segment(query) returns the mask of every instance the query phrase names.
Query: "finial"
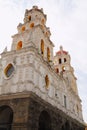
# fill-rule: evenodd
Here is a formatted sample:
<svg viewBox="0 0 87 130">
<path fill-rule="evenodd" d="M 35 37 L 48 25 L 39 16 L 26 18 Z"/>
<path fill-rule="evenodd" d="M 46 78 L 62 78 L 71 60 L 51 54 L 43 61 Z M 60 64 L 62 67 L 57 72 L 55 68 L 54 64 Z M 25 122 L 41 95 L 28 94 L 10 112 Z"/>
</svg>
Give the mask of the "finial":
<svg viewBox="0 0 87 130">
<path fill-rule="evenodd" d="M 34 5 L 36 6 L 33 6 L 33 9 L 38 9 L 38 6 Z"/>
<path fill-rule="evenodd" d="M 3 52 L 7 52 L 7 45 L 4 50 L 3 51 Z"/>
<path fill-rule="evenodd" d="M 43 12 L 43 8 L 41 8 L 42 13 Z"/>
<path fill-rule="evenodd" d="M 63 47 L 61 45 L 60 48 L 61 52 L 63 49 Z"/>
</svg>

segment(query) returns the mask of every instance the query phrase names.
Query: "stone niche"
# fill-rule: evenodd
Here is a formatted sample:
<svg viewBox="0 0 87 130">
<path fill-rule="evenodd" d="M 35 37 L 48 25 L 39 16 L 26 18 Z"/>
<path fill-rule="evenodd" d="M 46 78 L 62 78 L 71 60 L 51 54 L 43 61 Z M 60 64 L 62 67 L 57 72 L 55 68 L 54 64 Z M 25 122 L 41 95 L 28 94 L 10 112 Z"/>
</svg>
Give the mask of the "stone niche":
<svg viewBox="0 0 87 130">
<path fill-rule="evenodd" d="M 16 97 L 16 95 L 13 99 L 13 96 L 6 100 L 7 99 L 0 100 L 0 130 L 84 130 L 85 128 L 85 126 L 77 121 L 69 117 L 64 113 L 60 110 L 59 110 L 46 102 L 36 95 L 32 93 L 28 94 L 29 95 L 25 94 L 25 96 L 21 95 L 20 97 Z"/>
</svg>

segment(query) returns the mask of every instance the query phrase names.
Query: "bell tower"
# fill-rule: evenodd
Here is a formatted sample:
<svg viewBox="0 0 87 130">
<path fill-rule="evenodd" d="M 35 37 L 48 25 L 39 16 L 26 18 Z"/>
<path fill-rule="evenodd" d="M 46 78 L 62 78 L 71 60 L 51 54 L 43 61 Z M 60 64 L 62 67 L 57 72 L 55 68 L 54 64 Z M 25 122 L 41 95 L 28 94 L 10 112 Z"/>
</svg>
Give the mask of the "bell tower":
<svg viewBox="0 0 87 130">
<path fill-rule="evenodd" d="M 71 70 L 72 72 L 72 67 L 70 65 L 70 56 L 67 51 L 64 51 L 62 46 L 60 46 L 60 50 L 57 52 L 55 57 L 54 58 L 54 63 L 56 71 L 60 73 L 65 71 L 66 70 Z"/>
<path fill-rule="evenodd" d="M 24 23 L 19 23 L 19 25 L 17 27 L 18 33 L 16 35 L 12 36 L 13 40 L 13 41 L 12 45 L 11 50 L 22 50 L 20 49 L 25 48 L 31 46 L 31 44 L 37 48 L 38 50 L 38 51 L 46 61 L 50 61 L 53 60 L 53 49 L 54 45 L 53 44 L 50 40 L 50 35 L 51 35 L 49 27 L 46 27 L 46 23 L 47 17 L 43 12 L 43 9 L 38 9 L 38 7 L 36 6 L 32 6 L 34 7 L 30 10 L 28 10 L 26 9 L 24 17 Z"/>
<path fill-rule="evenodd" d="M 63 50 L 63 48 L 64 47 L 60 46 L 60 50 L 56 53 L 56 56 L 54 56 L 54 66 L 56 73 L 59 73 L 57 74 L 61 75 L 68 80 L 69 87 L 70 85 L 72 89 L 77 96 L 78 94 L 77 86 L 76 82 L 76 78 L 74 74 L 74 70 L 70 63 L 71 59 L 71 58 L 67 51 Z"/>
</svg>

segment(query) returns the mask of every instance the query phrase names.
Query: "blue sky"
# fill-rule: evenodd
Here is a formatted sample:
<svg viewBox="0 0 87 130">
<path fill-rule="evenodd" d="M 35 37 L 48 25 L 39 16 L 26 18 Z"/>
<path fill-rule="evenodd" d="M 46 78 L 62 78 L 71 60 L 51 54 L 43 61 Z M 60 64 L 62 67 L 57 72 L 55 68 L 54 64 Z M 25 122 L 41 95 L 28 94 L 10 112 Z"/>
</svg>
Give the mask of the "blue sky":
<svg viewBox="0 0 87 130">
<path fill-rule="evenodd" d="M 77 77 L 77 82 L 78 86 L 79 94 L 82 100 L 84 121 L 85 120 L 87 123 L 87 88 L 86 84 L 87 76 L 87 57 L 86 59 L 87 53 L 87 1 L 85 0 L 19 0 L 21 1 L 15 0 L 0 0 L 0 54 L 7 45 L 9 51 L 11 46 L 12 40 L 11 36 L 17 33 L 17 26 L 20 22 L 23 23 L 24 13 L 25 13 L 25 9 L 31 9 L 33 5 L 36 5 L 40 7 L 38 8 L 42 8 L 44 9 L 44 13 L 47 14 L 47 26 L 50 27 L 51 33 L 52 34 L 51 39 L 53 42 L 55 46 L 54 51 L 54 53 L 58 50 L 60 45 L 62 45 L 65 50 L 68 51 L 71 56 L 71 63 L 74 68 L 76 77 Z"/>
</svg>

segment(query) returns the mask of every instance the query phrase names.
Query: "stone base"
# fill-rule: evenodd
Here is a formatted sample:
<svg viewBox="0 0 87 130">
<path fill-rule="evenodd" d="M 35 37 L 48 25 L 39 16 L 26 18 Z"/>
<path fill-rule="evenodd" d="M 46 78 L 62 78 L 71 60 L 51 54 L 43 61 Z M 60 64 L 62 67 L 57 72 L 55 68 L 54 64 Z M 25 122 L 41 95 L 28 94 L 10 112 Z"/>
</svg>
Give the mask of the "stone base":
<svg viewBox="0 0 87 130">
<path fill-rule="evenodd" d="M 85 128 L 85 126 L 77 121 L 73 119 L 68 116 L 63 112 L 60 110 L 59 110 L 46 102 L 36 95 L 32 93 L 28 94 L 21 94 L 9 96 L 10 95 L 0 97 L 0 130 L 84 130 Z"/>
</svg>

